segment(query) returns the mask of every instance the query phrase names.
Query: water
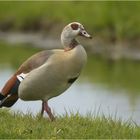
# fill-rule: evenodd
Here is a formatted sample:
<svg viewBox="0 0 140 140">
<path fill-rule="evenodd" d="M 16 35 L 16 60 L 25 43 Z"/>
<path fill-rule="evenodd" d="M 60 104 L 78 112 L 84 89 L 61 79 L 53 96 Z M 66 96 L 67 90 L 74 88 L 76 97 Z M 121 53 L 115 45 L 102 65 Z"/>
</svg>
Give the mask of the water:
<svg viewBox="0 0 140 140">
<path fill-rule="evenodd" d="M 139 74 L 140 68 L 139 63 L 135 62 L 128 61 L 122 61 L 114 64 L 113 62 L 105 61 L 95 57 L 89 57 L 88 63 L 80 78 L 64 93 L 59 96 L 49 100 L 49 104 L 53 111 L 57 115 L 61 115 L 66 113 L 75 112 L 73 113 L 79 112 L 81 115 L 85 115 L 90 112 L 94 115 L 100 115 L 104 114 L 106 116 L 111 116 L 115 118 L 120 118 L 125 121 L 130 119 L 134 121 L 138 124 L 140 124 L 139 115 L 140 117 L 140 101 Z M 41 109 L 41 101 L 26 102 L 19 100 L 10 110 L 16 111 L 20 111 L 26 114 L 27 113 L 37 114 Z M 15 70 L 14 66 L 5 65 L 3 68 L 3 65 L 0 65 L 0 87 L 2 87 L 6 81 Z"/>
</svg>

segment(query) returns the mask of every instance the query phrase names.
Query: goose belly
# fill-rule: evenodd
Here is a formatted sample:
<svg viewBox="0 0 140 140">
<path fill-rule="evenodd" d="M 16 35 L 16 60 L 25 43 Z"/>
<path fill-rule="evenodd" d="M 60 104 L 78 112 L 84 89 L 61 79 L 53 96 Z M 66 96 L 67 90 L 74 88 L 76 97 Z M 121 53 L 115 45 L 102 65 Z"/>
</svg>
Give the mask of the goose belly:
<svg viewBox="0 0 140 140">
<path fill-rule="evenodd" d="M 56 69 L 50 68 L 46 67 L 48 68 L 41 68 L 34 70 L 28 74 L 25 78 L 21 83 L 19 87 L 18 94 L 19 92 L 19 98 L 23 99 L 24 100 L 47 100 L 53 97 L 57 96 L 62 93 L 68 88 L 70 87 L 70 86 L 73 82 L 74 81 L 69 79 L 69 74 L 71 73 L 66 72 L 62 72 L 62 68 L 60 67 Z"/>
</svg>

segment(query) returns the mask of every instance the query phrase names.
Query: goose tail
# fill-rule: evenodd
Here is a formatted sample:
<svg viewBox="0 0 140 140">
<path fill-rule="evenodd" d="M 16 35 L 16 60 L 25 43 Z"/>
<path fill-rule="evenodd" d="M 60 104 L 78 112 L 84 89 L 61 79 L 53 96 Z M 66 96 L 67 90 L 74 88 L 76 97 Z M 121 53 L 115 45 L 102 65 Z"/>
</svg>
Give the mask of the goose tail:
<svg viewBox="0 0 140 140">
<path fill-rule="evenodd" d="M 0 91 L 0 101 L 4 99 L 5 97 Z"/>
<path fill-rule="evenodd" d="M 0 109 L 3 105 L 3 101 L 5 100 L 6 96 L 4 96 L 0 91 Z"/>
<path fill-rule="evenodd" d="M 20 82 L 17 78 L 16 80 L 7 94 L 8 95 L 2 95 L 4 94 L 0 93 L 0 108 L 5 107 L 11 107 L 18 99 L 18 88 L 20 84 Z"/>
</svg>

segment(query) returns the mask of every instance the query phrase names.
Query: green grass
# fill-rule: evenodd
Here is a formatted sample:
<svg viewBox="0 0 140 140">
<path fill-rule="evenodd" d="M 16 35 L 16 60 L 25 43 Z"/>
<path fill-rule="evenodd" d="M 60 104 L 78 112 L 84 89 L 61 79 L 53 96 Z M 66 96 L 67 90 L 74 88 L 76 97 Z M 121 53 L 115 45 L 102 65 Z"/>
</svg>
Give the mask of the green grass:
<svg viewBox="0 0 140 140">
<path fill-rule="evenodd" d="M 92 33 L 97 36 L 103 37 L 107 40 L 112 40 L 138 39 L 140 34 L 140 20 L 139 16 L 140 10 L 140 2 L 138 1 L 133 2 L 133 1 L 124 2 L 118 1 L 109 2 L 105 2 L 89 1 L 90 2 L 82 1 L 71 1 L 67 2 L 67 1 L 60 2 L 52 1 L 54 2 L 46 1 L 28 2 L 20 1 L 16 1 L 12 2 L 8 1 L 0 1 L 0 28 L 4 30 L 41 30 L 48 32 L 59 25 L 64 25 L 70 22 L 74 21 L 78 21 L 84 24 L 90 31 Z"/>
<path fill-rule="evenodd" d="M 128 122 L 123 122 L 119 120 L 115 120 L 115 121 L 110 118 L 100 117 L 93 117 L 89 116 L 83 117 L 77 114 L 75 115 L 71 114 L 71 116 L 58 116 L 54 122 L 50 122 L 47 118 L 40 118 L 39 116 L 33 117 L 29 114 L 27 115 L 23 115 L 19 113 L 12 114 L 3 109 L 1 110 L 0 111 L 0 125 L 1 123 L 0 132 L 0 138 L 3 139 L 9 139 L 7 138 L 13 139 L 17 138 L 20 139 L 24 138 L 47 139 L 45 138 L 54 139 L 61 139 L 65 138 L 70 139 L 68 138 L 75 139 L 73 138 L 81 139 L 79 138 L 85 139 L 98 138 L 102 138 L 112 139 L 110 138 L 120 139 L 127 138 L 127 139 L 131 138 L 136 139 L 136 138 L 140 138 L 140 127 L 136 125 L 133 125 Z"/>
</svg>

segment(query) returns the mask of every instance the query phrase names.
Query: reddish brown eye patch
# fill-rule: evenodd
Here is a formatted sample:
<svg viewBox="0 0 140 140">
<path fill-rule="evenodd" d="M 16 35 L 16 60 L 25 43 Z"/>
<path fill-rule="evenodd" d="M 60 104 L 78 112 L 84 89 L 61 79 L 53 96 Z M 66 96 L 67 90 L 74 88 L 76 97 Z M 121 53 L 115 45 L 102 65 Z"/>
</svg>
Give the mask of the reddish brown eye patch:
<svg viewBox="0 0 140 140">
<path fill-rule="evenodd" d="M 71 26 L 73 30 L 77 30 L 79 27 L 79 25 L 75 23 L 71 24 Z"/>
</svg>

